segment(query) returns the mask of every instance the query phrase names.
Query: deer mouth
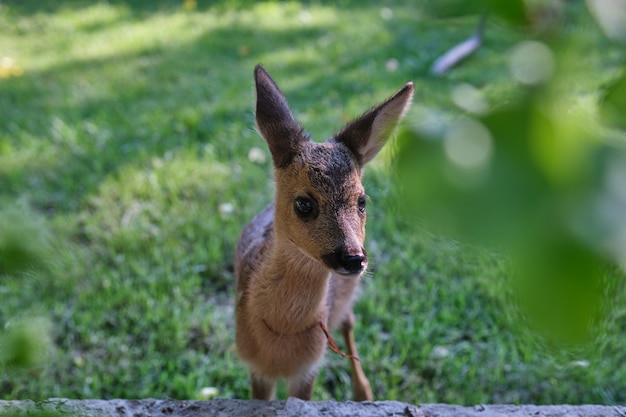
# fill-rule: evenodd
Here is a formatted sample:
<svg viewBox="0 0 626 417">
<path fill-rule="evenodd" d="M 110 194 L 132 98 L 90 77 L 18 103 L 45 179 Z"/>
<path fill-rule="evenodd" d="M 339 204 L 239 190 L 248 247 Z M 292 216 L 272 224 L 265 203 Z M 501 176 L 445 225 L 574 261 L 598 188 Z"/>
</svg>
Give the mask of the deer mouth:
<svg viewBox="0 0 626 417">
<path fill-rule="evenodd" d="M 365 270 L 364 266 L 358 270 L 350 271 L 351 270 L 338 269 L 334 269 L 334 273 L 335 272 L 343 277 L 348 278 L 358 278 Z"/>
</svg>

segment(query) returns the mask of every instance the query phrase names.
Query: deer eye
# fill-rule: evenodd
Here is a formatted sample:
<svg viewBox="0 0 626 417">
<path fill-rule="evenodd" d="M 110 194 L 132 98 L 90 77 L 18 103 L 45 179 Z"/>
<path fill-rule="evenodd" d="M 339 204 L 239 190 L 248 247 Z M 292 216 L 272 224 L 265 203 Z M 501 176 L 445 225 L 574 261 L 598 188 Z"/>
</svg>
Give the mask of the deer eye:
<svg viewBox="0 0 626 417">
<path fill-rule="evenodd" d="M 306 218 L 310 217 L 313 213 L 314 209 L 314 204 L 312 200 L 308 198 L 304 197 L 297 197 L 294 201 L 294 209 L 297 215 L 302 218 Z"/>
<path fill-rule="evenodd" d="M 365 213 L 366 209 L 366 197 L 363 195 L 364 196 L 360 196 L 358 200 L 358 209 L 360 213 Z"/>
</svg>

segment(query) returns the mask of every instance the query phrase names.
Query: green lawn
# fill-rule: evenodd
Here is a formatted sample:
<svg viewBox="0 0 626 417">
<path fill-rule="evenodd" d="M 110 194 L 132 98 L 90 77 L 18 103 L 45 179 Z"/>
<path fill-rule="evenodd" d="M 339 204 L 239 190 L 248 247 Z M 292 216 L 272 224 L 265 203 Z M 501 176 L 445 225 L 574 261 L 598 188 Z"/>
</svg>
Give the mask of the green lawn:
<svg viewBox="0 0 626 417">
<path fill-rule="evenodd" d="M 480 91 L 491 109 L 519 100 L 524 91 L 507 70 L 508 51 L 519 41 L 537 35 L 490 19 L 483 47 L 446 77 L 429 76 L 430 65 L 443 52 L 473 32 L 479 16 L 442 16 L 430 1 L 251 2 L 240 1 L 42 1 L 0 0 L 0 248 L 15 248 L 28 259 L 26 271 L 5 251 L 0 266 L 0 328 L 8 335 L 26 331 L 45 346 L 43 357 L 30 358 L 31 367 L 0 366 L 0 399 L 91 398 L 203 398 L 203 388 L 215 387 L 219 397 L 248 398 L 247 372 L 235 355 L 233 307 L 233 248 L 243 225 L 272 199 L 270 156 L 263 140 L 254 132 L 252 69 L 262 62 L 284 90 L 299 121 L 319 141 L 411 79 L 416 83 L 416 97 L 405 124 L 433 129 L 464 114 L 450 96 L 457 86 L 468 83 Z M 364 183 L 370 196 L 367 245 L 372 266 L 355 309 L 360 356 L 377 398 L 411 402 L 492 403 L 626 403 L 626 300 L 624 280 L 612 269 L 606 274 L 616 289 L 607 298 L 606 312 L 588 344 L 567 349 L 548 346 L 526 328 L 515 303 L 508 258 L 432 234 L 426 225 L 402 217 L 395 204 L 396 182 L 390 173 L 388 152 L 366 172 Z M 560 85 L 563 103 L 592 108 L 598 89 L 614 78 L 625 53 L 606 39 L 581 3 L 569 2 L 562 30 L 571 41 L 564 54 L 584 52 Z M 315 386 L 314 399 L 350 399 L 349 370 L 346 360 L 330 353 Z"/>
</svg>

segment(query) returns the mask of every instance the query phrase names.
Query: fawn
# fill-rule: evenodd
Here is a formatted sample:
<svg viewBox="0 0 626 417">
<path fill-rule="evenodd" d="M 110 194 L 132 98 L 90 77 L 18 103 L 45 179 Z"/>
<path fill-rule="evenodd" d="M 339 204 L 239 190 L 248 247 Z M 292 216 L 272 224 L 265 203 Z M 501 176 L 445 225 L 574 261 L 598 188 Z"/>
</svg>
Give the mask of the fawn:
<svg viewBox="0 0 626 417">
<path fill-rule="evenodd" d="M 355 401 L 373 400 L 372 391 L 358 359 L 353 333 L 354 319 L 352 308 L 355 290 L 368 264 L 367 252 L 364 247 L 366 208 L 366 197 L 361 181 L 361 168 L 381 150 L 410 105 L 414 88 L 410 82 L 385 101 L 368 111 L 323 143 L 314 143 L 295 120 L 280 89 L 262 66 L 257 64 L 254 72 L 256 88 L 256 121 L 258 130 L 268 144 L 273 159 L 275 184 L 275 201 L 254 217 L 244 229 L 236 246 L 235 261 L 236 289 L 236 346 L 239 357 L 249 365 L 253 399 L 272 400 L 278 378 L 287 379 L 288 395 L 307 400 L 311 399 L 317 368 L 322 360 L 328 343 L 334 345 L 327 332 L 327 327 L 341 329 L 351 363 L 352 388 Z"/>
</svg>

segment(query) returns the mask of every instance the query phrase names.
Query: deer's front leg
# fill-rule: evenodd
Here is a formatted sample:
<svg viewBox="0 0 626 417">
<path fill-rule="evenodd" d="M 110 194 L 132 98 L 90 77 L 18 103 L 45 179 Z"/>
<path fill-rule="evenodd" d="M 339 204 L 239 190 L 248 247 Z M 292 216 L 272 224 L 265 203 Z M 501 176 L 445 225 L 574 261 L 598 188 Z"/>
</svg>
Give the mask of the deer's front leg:
<svg viewBox="0 0 626 417">
<path fill-rule="evenodd" d="M 309 401 L 312 397 L 314 382 L 316 377 L 316 373 L 312 372 L 301 376 L 295 376 L 288 379 L 288 395 L 291 397 L 295 397 L 300 399 Z"/>
<path fill-rule="evenodd" d="M 373 401 L 373 394 L 368 380 L 363 371 L 360 361 L 354 359 L 350 359 L 351 363 L 351 376 L 354 401 Z M 353 356 L 358 357 L 358 354 L 354 338 L 353 328 L 354 326 L 354 314 L 351 312 L 341 325 L 341 331 L 347 347 L 348 354 Z"/>
<path fill-rule="evenodd" d="M 275 394 L 276 380 L 266 378 L 262 376 L 257 375 L 251 371 L 250 376 L 252 388 L 252 399 L 256 399 L 269 401 L 273 399 Z"/>
</svg>

